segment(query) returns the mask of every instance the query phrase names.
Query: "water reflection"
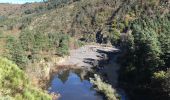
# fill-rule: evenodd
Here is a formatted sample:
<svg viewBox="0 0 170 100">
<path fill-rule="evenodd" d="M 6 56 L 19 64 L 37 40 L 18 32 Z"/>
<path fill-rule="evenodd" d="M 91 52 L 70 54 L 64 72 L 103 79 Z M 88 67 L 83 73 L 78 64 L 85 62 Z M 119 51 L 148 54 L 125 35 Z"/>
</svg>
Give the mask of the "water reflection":
<svg viewBox="0 0 170 100">
<path fill-rule="evenodd" d="M 82 74 L 79 73 L 81 72 L 69 71 L 65 71 L 63 72 L 62 72 L 54 77 L 51 83 L 51 88 L 50 86 L 49 92 L 59 93 L 61 94 L 61 98 L 58 100 L 104 100 L 102 96 L 95 91 L 92 87 L 92 85 L 89 81 L 89 80 L 84 79 Z"/>
</svg>

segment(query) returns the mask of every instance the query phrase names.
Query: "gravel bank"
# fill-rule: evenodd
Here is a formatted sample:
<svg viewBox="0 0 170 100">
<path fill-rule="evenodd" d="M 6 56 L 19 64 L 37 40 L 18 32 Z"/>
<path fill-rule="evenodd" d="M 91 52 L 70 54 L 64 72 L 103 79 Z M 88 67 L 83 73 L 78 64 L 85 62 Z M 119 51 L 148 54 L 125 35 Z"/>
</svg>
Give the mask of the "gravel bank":
<svg viewBox="0 0 170 100">
<path fill-rule="evenodd" d="M 81 67 L 89 69 L 92 67 L 94 67 L 98 65 L 99 61 L 104 60 L 108 60 L 108 57 L 106 53 L 109 52 L 119 51 L 118 50 L 118 49 L 112 47 L 112 46 L 96 45 L 86 45 L 82 47 L 77 49 L 73 50 L 70 51 L 70 55 L 69 57 L 65 59 L 66 60 L 62 62 L 57 65 L 64 66 L 70 66 Z"/>
</svg>

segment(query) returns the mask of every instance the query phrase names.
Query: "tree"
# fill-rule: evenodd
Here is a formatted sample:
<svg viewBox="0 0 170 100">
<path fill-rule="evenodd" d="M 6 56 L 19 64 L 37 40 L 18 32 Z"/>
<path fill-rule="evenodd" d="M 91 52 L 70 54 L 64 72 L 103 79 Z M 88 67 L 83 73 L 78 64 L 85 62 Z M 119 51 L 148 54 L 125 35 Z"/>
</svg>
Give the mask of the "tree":
<svg viewBox="0 0 170 100">
<path fill-rule="evenodd" d="M 122 62 L 124 63 L 122 68 L 121 69 L 121 79 L 127 82 L 128 88 L 130 87 L 130 88 L 135 95 L 135 91 L 139 91 L 141 92 L 145 90 L 145 92 L 149 91 L 149 95 L 146 95 L 149 97 L 154 94 L 161 94 L 158 96 L 153 97 L 156 98 L 161 98 L 159 97 L 165 98 L 169 98 L 170 95 L 169 96 L 166 94 L 170 94 L 170 93 L 169 88 L 169 73 L 168 68 L 169 70 L 170 41 L 170 33 L 169 35 L 170 29 L 170 21 L 168 17 L 168 16 L 163 17 L 163 18 L 159 17 L 151 19 L 151 18 L 144 16 L 141 18 L 137 19 L 130 23 L 130 29 L 132 30 L 132 34 L 130 35 L 126 44 L 125 43 L 126 52 L 124 58 L 125 60 L 126 58 L 126 62 Z M 165 91 L 162 90 L 164 89 Z"/>
<path fill-rule="evenodd" d="M 68 55 L 69 54 L 68 50 L 69 52 L 69 36 L 63 35 L 60 40 L 59 43 L 59 47 L 57 49 L 57 54 L 62 55 L 60 56 Z"/>
<path fill-rule="evenodd" d="M 36 32 L 34 35 L 35 42 L 34 43 L 34 48 L 38 49 L 39 50 L 43 50 L 41 51 L 46 50 L 44 49 L 48 47 L 48 36 L 47 36 L 43 33 Z"/>
</svg>

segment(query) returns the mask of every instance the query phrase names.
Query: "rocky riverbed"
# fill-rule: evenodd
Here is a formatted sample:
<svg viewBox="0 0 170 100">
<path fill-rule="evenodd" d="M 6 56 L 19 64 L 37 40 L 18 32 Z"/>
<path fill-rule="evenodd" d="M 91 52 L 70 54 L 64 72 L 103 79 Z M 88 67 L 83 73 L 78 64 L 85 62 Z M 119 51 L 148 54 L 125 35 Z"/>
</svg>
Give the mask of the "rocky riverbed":
<svg viewBox="0 0 170 100">
<path fill-rule="evenodd" d="M 110 52 L 118 51 L 118 49 L 111 47 L 113 46 L 99 45 L 86 45 L 82 47 L 77 49 L 73 50 L 70 51 L 70 56 L 63 61 L 57 64 L 60 66 L 73 66 L 80 67 L 84 68 L 89 69 L 92 67 L 98 66 L 100 61 L 105 61 L 109 59 L 107 53 Z"/>
</svg>

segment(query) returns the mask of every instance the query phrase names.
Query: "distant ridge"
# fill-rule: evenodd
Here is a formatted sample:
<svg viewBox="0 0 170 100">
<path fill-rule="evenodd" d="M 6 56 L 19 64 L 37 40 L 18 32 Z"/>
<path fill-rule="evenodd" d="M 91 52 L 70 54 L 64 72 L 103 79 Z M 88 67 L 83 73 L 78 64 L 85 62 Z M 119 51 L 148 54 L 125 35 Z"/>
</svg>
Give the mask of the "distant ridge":
<svg viewBox="0 0 170 100">
<path fill-rule="evenodd" d="M 2 1 L 0 0 L 0 4 L 21 4 L 30 3 L 34 3 L 43 2 L 43 0 L 8 0 Z"/>
</svg>

